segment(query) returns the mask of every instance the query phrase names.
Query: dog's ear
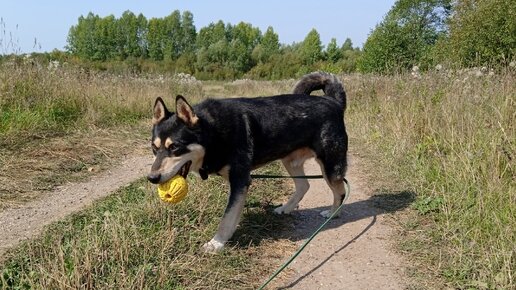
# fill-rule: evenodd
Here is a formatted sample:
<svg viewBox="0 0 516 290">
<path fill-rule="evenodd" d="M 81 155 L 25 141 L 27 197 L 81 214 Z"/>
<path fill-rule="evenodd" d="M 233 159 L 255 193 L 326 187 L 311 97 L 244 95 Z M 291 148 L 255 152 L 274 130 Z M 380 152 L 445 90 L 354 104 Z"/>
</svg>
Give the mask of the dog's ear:
<svg viewBox="0 0 516 290">
<path fill-rule="evenodd" d="M 163 120 L 168 118 L 171 114 L 167 109 L 164 102 L 161 97 L 158 97 L 155 102 L 154 108 L 153 111 L 153 115 L 152 124 L 155 125 L 162 121 Z"/>
<path fill-rule="evenodd" d="M 197 123 L 199 120 L 195 113 L 194 113 L 193 109 L 188 103 L 184 97 L 180 95 L 179 94 L 176 98 L 176 111 L 177 117 L 181 120 L 189 127 L 194 127 Z"/>
</svg>

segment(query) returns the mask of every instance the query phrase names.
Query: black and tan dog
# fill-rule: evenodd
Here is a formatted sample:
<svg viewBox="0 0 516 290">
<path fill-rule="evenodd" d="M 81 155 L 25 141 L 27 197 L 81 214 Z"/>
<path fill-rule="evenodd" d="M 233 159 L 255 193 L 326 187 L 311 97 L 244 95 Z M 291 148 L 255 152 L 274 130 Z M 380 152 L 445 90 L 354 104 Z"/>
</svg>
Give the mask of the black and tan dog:
<svg viewBox="0 0 516 290">
<path fill-rule="evenodd" d="M 251 180 L 250 174 L 252 170 L 280 158 L 291 176 L 304 174 L 303 167 L 304 161 L 314 156 L 320 165 L 326 181 L 333 193 L 333 205 L 331 209 L 321 212 L 326 218 L 341 205 L 345 196 L 344 179 L 347 166 L 348 139 L 343 119 L 344 111 L 346 107 L 346 96 L 343 86 L 334 75 L 318 72 L 304 76 L 296 85 L 293 94 L 254 98 L 208 99 L 192 107 L 182 96 L 176 96 L 176 113 L 170 112 L 161 98 L 157 98 L 154 108 L 152 139 L 152 146 L 155 157 L 148 180 L 155 184 L 163 183 L 178 174 L 186 176 L 190 170 L 199 173 L 202 179 L 207 179 L 209 174 L 219 174 L 230 182 L 230 189 L 227 207 L 215 237 L 203 246 L 205 251 L 216 252 L 222 249 L 237 227 Z M 294 179 L 295 192 L 286 204 L 274 209 L 277 214 L 288 214 L 296 208 L 310 186 L 305 179 Z M 311 91 L 323 89 L 324 96 L 310 96 Z"/>
</svg>

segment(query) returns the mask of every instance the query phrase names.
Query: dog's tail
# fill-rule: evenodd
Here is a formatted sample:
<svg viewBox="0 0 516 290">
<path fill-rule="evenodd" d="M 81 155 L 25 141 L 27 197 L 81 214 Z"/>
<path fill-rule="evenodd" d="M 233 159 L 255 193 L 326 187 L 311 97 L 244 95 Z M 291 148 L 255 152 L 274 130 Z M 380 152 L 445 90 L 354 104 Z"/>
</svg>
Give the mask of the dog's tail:
<svg viewBox="0 0 516 290">
<path fill-rule="evenodd" d="M 313 72 L 302 77 L 295 86 L 293 93 L 296 94 L 310 95 L 311 92 L 317 90 L 322 89 L 325 95 L 329 96 L 334 98 L 341 103 L 344 110 L 346 109 L 346 94 L 344 88 L 342 84 L 335 75 L 329 73 L 323 72 Z"/>
</svg>

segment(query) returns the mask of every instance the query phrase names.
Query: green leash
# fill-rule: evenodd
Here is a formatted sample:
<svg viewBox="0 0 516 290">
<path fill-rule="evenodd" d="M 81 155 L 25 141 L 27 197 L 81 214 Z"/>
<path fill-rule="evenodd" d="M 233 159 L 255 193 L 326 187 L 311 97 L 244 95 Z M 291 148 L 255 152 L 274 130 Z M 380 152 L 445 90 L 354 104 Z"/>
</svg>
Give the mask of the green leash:
<svg viewBox="0 0 516 290">
<path fill-rule="evenodd" d="M 317 230 L 313 233 L 291 257 L 279 268 L 257 289 L 262 290 L 266 286 L 280 273 L 298 256 L 311 241 L 325 226 L 340 210 L 344 205 L 350 194 L 350 186 L 348 180 L 344 179 L 346 186 L 347 191 L 344 199 L 342 203 L 327 219 Z M 288 176 L 290 178 L 303 178 L 302 176 L 296 176 L 292 177 Z M 312 176 L 306 176 L 305 178 L 317 178 Z M 274 178 L 287 178 L 285 177 L 271 177 Z M 268 178 L 266 177 L 254 177 L 257 178 Z M 319 177 L 320 178 L 323 176 Z"/>
<path fill-rule="evenodd" d="M 266 179 L 294 178 L 295 179 L 319 179 L 323 178 L 323 175 L 311 175 L 295 176 L 275 175 L 255 174 L 250 174 L 251 178 Z"/>
</svg>

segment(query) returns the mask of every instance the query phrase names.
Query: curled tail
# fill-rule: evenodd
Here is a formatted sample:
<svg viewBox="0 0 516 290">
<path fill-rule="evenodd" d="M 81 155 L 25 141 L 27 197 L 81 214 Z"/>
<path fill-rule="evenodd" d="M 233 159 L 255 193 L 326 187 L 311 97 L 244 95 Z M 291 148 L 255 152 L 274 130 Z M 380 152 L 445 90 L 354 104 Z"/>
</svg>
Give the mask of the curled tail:
<svg viewBox="0 0 516 290">
<path fill-rule="evenodd" d="M 346 109 L 346 94 L 342 84 L 335 75 L 324 72 L 313 72 L 302 77 L 295 86 L 293 93 L 298 94 L 310 95 L 311 92 L 317 90 L 322 89 L 325 95 L 329 96 L 334 98 L 341 103 L 344 110 Z"/>
</svg>

